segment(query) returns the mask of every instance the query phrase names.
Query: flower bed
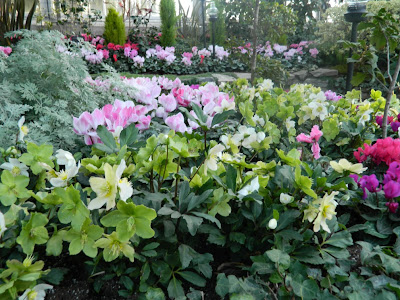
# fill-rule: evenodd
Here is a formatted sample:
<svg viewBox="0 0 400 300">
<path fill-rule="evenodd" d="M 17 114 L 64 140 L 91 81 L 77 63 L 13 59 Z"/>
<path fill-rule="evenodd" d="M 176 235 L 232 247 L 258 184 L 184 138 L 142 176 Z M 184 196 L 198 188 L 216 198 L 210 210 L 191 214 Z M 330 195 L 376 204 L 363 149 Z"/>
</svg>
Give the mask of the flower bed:
<svg viewBox="0 0 400 300">
<path fill-rule="evenodd" d="M 398 243 L 399 214 L 398 209 L 399 186 L 396 126 L 392 126 L 391 137 L 380 141 L 379 117 L 385 104 L 380 92 L 372 90 L 370 99 L 361 102 L 357 90 L 342 97 L 308 85 L 294 85 L 287 91 L 275 87 L 270 80 L 261 80 L 252 88 L 245 79 L 219 87 L 214 84 L 190 86 L 161 77 L 128 79 L 87 79 L 86 83 L 98 94 L 112 95 L 113 102 L 85 112 L 73 119 L 74 131 L 92 148 L 74 153 L 30 142 L 29 122 L 19 121 L 18 145 L 1 151 L 0 216 L 2 270 L 0 288 L 1 299 L 15 298 L 16 294 L 41 294 L 63 281 L 64 270 L 56 267 L 46 270 L 52 263 L 44 256 L 75 256 L 86 264 L 97 292 L 111 278 L 120 284 L 119 295 L 125 297 L 135 295 L 149 299 L 180 298 L 201 299 L 206 291 L 205 298 L 257 299 L 295 297 L 318 299 L 325 297 L 379 299 L 395 299 L 400 269 Z M 353 152 L 369 140 L 372 145 Z M 207 290 L 207 285 L 215 285 L 215 291 Z M 393 100 L 394 110 L 398 109 L 398 101 Z"/>
</svg>

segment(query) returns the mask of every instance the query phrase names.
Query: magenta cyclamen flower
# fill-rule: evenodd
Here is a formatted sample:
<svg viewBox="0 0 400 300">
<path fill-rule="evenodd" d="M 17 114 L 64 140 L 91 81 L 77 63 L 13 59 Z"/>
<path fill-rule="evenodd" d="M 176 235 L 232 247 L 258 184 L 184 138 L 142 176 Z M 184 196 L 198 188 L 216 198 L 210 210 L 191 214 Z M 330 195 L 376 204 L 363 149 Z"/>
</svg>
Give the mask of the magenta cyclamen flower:
<svg viewBox="0 0 400 300">
<path fill-rule="evenodd" d="M 398 121 L 390 123 L 390 125 L 392 129 L 394 132 L 398 132 L 398 128 L 400 127 L 400 122 Z"/>
<path fill-rule="evenodd" d="M 399 183 L 395 181 L 390 181 L 384 185 L 384 189 L 385 197 L 388 199 L 392 199 L 397 197 L 400 196 L 400 183 Z"/>
<path fill-rule="evenodd" d="M 299 134 L 296 138 L 298 142 L 302 142 L 311 143 L 312 145 L 311 150 L 312 148 L 313 155 L 315 159 L 319 159 L 320 157 L 320 147 L 318 143 L 319 139 L 323 135 L 322 131 L 319 130 L 319 126 L 318 125 L 314 125 L 310 133 L 310 135 L 306 135 L 303 133 Z"/>
<path fill-rule="evenodd" d="M 386 202 L 385 205 L 390 209 L 388 210 L 392 213 L 396 213 L 397 209 L 398 209 L 399 203 L 397 202 Z"/>
<path fill-rule="evenodd" d="M 363 199 L 367 199 L 367 195 L 366 190 L 367 190 L 372 193 L 376 192 L 378 191 L 379 183 L 378 179 L 377 179 L 375 174 L 371 174 L 373 175 L 365 175 L 361 178 L 359 182 L 360 186 L 363 190 Z"/>
</svg>

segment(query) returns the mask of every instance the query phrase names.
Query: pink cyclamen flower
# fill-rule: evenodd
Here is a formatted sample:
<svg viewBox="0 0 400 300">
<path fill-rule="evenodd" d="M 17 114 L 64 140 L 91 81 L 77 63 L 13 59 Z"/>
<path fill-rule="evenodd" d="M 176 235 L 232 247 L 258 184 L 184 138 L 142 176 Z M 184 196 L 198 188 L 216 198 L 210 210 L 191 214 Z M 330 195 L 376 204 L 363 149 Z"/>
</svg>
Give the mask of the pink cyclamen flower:
<svg viewBox="0 0 400 300">
<path fill-rule="evenodd" d="M 385 197 L 388 199 L 392 199 L 400 196 L 400 183 L 399 183 L 395 181 L 390 181 L 384 185 L 384 189 Z"/>
<path fill-rule="evenodd" d="M 397 202 L 386 202 L 385 205 L 390 209 L 388 210 L 392 213 L 396 213 L 397 209 L 398 209 L 399 203 Z"/>
<path fill-rule="evenodd" d="M 316 58 L 319 52 L 316 48 L 313 48 L 309 50 L 309 52 L 313 58 Z"/>
<path fill-rule="evenodd" d="M 311 143 L 312 145 L 311 150 L 312 148 L 313 155 L 315 159 L 319 159 L 320 157 L 320 147 L 318 143 L 319 139 L 323 135 L 322 131 L 319 130 L 319 126 L 318 125 L 314 125 L 310 133 L 310 135 L 306 135 L 303 133 L 299 134 L 296 138 L 298 142 L 302 142 Z"/>
<path fill-rule="evenodd" d="M 177 114 L 169 117 L 165 119 L 165 123 L 172 129 L 176 132 L 180 132 L 183 133 L 189 130 L 184 122 L 184 118 L 181 112 Z"/>
<path fill-rule="evenodd" d="M 378 186 L 379 188 L 379 182 L 375 174 L 371 174 L 373 175 L 365 175 L 360 179 L 359 183 L 361 187 L 363 190 L 363 199 L 367 199 L 367 195 L 366 190 L 367 190 L 372 193 L 379 191 Z"/>
</svg>

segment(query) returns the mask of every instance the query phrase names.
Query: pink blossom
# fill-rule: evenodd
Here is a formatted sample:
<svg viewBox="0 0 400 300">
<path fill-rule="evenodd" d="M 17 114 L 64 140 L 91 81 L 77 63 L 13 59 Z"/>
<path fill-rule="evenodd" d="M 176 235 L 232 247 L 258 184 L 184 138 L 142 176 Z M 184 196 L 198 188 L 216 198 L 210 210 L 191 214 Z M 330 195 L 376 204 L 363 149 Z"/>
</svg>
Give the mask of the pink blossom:
<svg viewBox="0 0 400 300">
<path fill-rule="evenodd" d="M 313 153 L 313 155 L 315 159 L 319 159 L 320 157 L 320 150 L 321 150 L 319 145 L 318 142 L 320 138 L 323 134 L 322 131 L 319 130 L 319 126 L 318 125 L 314 125 L 310 133 L 310 135 L 306 135 L 303 133 L 299 134 L 296 138 L 298 142 L 302 142 L 311 143 L 312 145 L 311 149 Z"/>
<path fill-rule="evenodd" d="M 166 94 L 161 94 L 161 95 L 158 99 L 159 102 L 164 108 L 167 113 L 175 110 L 177 106 L 177 101 L 174 96 L 173 94 L 165 95 Z"/>
<path fill-rule="evenodd" d="M 309 50 L 309 52 L 313 58 L 316 58 L 319 52 L 316 48 L 313 48 Z"/>
<path fill-rule="evenodd" d="M 390 209 L 388 210 L 392 213 L 396 213 L 397 209 L 398 209 L 399 203 L 397 202 L 386 202 L 385 205 Z"/>
<path fill-rule="evenodd" d="M 184 122 L 184 118 L 181 112 L 177 114 L 169 117 L 165 119 L 165 123 L 173 130 L 176 132 L 180 132 L 183 133 L 188 131 L 188 129 L 185 123 Z"/>
</svg>

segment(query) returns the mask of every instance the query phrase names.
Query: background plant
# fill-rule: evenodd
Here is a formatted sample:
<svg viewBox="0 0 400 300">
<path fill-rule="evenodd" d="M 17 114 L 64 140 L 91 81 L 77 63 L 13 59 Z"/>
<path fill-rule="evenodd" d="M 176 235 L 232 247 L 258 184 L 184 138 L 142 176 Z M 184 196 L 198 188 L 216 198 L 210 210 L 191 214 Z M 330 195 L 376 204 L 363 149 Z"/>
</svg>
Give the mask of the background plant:
<svg viewBox="0 0 400 300">
<path fill-rule="evenodd" d="M 105 20 L 104 31 L 103 35 L 106 41 L 106 43 L 112 43 L 118 45 L 122 45 L 126 42 L 126 37 L 125 26 L 122 15 L 121 17 L 114 8 L 110 8 L 107 15 Z"/>
<path fill-rule="evenodd" d="M 165 47 L 168 46 L 172 46 L 175 44 L 176 34 L 176 23 L 178 19 L 176 15 L 175 6 L 175 2 L 171 0 L 161 0 L 160 3 L 161 32 L 162 34 L 160 38 L 161 45 Z"/>
</svg>

